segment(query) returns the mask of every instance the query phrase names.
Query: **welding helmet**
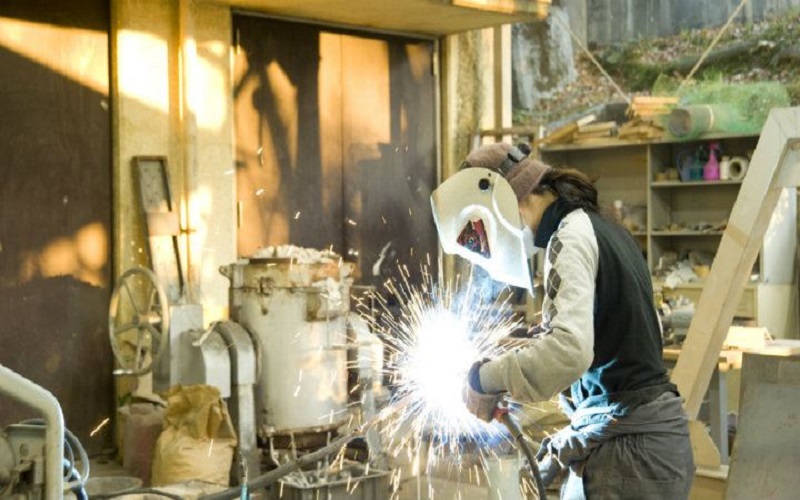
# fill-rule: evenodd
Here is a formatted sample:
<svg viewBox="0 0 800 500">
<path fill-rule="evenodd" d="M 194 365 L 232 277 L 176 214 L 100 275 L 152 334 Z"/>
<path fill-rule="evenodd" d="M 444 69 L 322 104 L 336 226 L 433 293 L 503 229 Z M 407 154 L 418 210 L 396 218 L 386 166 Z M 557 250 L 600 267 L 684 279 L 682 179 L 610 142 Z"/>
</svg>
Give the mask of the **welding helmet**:
<svg viewBox="0 0 800 500">
<path fill-rule="evenodd" d="M 441 184 L 431 195 L 433 216 L 444 253 L 458 255 L 485 269 L 493 279 L 531 291 L 527 252 L 523 236 L 523 224 L 519 211 L 517 197 L 511 185 L 500 171 L 479 167 L 462 166 L 461 170 Z"/>
</svg>

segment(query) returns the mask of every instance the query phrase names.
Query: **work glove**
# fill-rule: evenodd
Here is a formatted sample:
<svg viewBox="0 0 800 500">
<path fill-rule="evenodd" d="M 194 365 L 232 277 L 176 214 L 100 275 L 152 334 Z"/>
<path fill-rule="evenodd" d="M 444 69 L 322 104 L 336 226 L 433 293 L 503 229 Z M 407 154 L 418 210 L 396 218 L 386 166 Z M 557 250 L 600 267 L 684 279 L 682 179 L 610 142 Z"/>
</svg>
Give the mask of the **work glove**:
<svg viewBox="0 0 800 500">
<path fill-rule="evenodd" d="M 486 394 L 480 393 L 474 390 L 467 384 L 464 388 L 463 398 L 468 410 L 480 419 L 489 422 L 494 418 L 494 414 L 503 398 L 505 393 L 496 393 Z"/>
<path fill-rule="evenodd" d="M 487 360 L 475 362 L 470 370 L 463 392 L 463 399 L 468 410 L 480 419 L 489 422 L 493 419 L 496 411 L 505 394 L 506 393 L 484 393 L 481 391 L 479 375 L 480 366 Z"/>
<path fill-rule="evenodd" d="M 559 461 L 557 455 L 551 446 L 552 437 L 546 437 L 542 443 L 537 454 L 536 459 L 542 481 L 545 487 L 549 486 L 560 473 L 564 469 L 564 465 Z"/>
</svg>

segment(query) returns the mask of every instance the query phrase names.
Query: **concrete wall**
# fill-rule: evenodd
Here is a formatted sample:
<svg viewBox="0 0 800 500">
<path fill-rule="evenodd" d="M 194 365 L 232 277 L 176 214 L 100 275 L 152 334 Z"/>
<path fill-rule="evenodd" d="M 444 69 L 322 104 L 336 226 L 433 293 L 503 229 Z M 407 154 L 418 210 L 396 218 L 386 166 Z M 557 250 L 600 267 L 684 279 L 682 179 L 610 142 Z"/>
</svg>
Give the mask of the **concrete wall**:
<svg viewBox="0 0 800 500">
<path fill-rule="evenodd" d="M 204 305 L 205 323 L 226 316 L 228 283 L 218 272 L 219 266 L 236 260 L 235 178 L 233 154 L 230 75 L 231 17 L 229 8 L 189 1 L 165 2 L 158 0 L 115 0 L 112 4 L 112 71 L 114 194 L 114 275 L 118 276 L 131 266 L 147 264 L 147 245 L 132 165 L 133 156 L 166 156 L 168 163 L 173 199 L 178 205 L 182 227 L 181 250 L 189 285 L 186 299 Z"/>
<path fill-rule="evenodd" d="M 723 25 L 739 4 L 741 0 L 627 0 L 585 0 L 587 4 L 587 33 L 588 41 L 603 45 L 638 38 L 658 37 L 676 34 L 683 30 Z M 737 21 L 742 22 L 756 22 L 768 17 L 774 16 L 793 8 L 800 8 L 800 0 L 750 0 L 741 11 Z"/>
<path fill-rule="evenodd" d="M 577 71 L 574 61 L 574 53 L 581 51 L 576 46 L 574 50 L 572 36 L 562 27 L 570 24 L 569 16 L 576 13 L 564 8 L 553 6 L 547 20 L 526 24 L 514 24 L 512 41 L 512 70 L 514 86 L 513 102 L 514 108 L 529 111 L 534 109 L 539 100 L 549 98 L 569 84 L 577 79 Z M 573 29 L 575 36 L 580 37 Z"/>
</svg>

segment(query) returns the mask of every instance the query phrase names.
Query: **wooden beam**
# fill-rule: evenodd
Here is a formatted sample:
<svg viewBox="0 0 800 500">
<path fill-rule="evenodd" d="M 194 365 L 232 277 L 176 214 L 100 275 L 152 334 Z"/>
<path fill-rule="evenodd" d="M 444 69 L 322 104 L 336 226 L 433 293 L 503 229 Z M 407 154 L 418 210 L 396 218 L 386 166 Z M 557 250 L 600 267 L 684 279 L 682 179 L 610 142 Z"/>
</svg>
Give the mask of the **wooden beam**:
<svg viewBox="0 0 800 500">
<path fill-rule="evenodd" d="M 511 51 L 511 25 L 507 24 L 493 28 L 493 39 L 494 103 L 494 128 L 499 129 L 512 127 L 512 75 L 511 62 L 512 58 Z M 510 142 L 511 136 L 496 136 L 497 141 Z"/>
<path fill-rule="evenodd" d="M 685 401 L 686 410 L 691 420 L 696 418 L 713 373 L 722 347 L 742 294 L 762 245 L 766 231 L 782 190 L 789 181 L 797 179 L 786 173 L 798 167 L 793 164 L 800 144 L 800 108 L 773 109 L 768 116 L 739 193 L 704 287 L 672 377 Z"/>
<path fill-rule="evenodd" d="M 521 13 L 534 14 L 540 19 L 544 19 L 548 13 L 551 0 L 449 0 L 453 6 L 462 7 L 483 11 L 507 14 L 519 14 Z"/>
</svg>

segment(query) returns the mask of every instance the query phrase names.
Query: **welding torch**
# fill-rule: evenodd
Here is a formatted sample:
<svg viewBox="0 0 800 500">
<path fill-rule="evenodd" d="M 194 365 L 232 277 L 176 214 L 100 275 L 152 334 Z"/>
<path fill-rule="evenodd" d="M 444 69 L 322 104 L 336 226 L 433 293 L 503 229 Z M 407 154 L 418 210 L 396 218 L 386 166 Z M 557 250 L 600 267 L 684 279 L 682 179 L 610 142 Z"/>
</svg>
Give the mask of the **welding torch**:
<svg viewBox="0 0 800 500">
<path fill-rule="evenodd" d="M 507 406 L 498 406 L 493 413 L 493 417 L 504 424 L 516 442 L 519 450 L 524 454 L 526 458 L 537 489 L 538 498 L 541 500 L 546 500 L 546 491 L 538 466 L 534 451 L 532 449 L 530 443 L 526 440 L 518 421 L 512 416 Z"/>
</svg>

